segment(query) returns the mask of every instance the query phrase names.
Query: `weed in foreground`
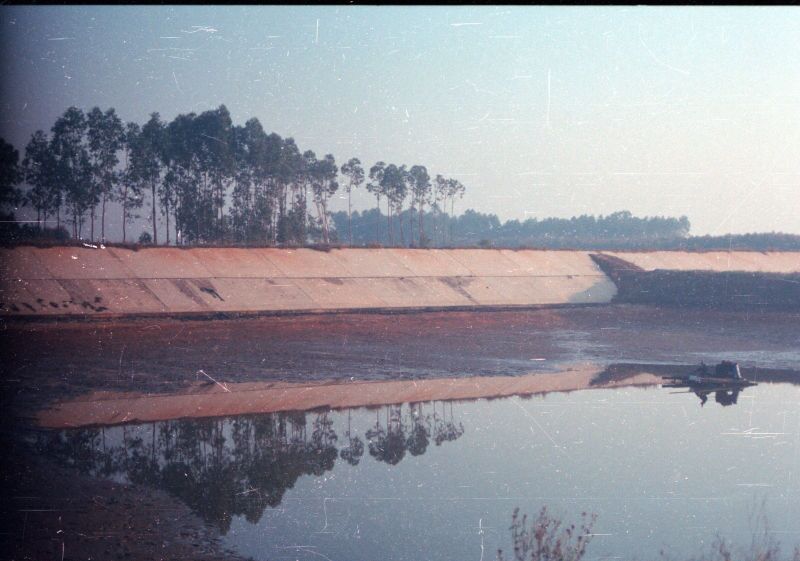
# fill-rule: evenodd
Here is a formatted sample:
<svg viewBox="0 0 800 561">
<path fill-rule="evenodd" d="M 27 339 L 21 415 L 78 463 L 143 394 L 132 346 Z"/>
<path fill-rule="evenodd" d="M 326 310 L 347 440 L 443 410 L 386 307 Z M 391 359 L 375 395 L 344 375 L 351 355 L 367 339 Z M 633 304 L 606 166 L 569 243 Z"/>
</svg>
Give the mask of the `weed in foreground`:
<svg viewBox="0 0 800 561">
<path fill-rule="evenodd" d="M 561 520 L 550 515 L 544 505 L 529 527 L 527 514 L 519 518 L 519 507 L 514 510 L 511 527 L 514 557 L 514 561 L 578 561 L 585 555 L 586 549 L 593 536 L 592 528 L 597 518 L 596 514 L 582 513 L 579 528 L 574 524 L 565 527 Z M 502 550 L 498 550 L 497 561 L 505 561 Z"/>
</svg>

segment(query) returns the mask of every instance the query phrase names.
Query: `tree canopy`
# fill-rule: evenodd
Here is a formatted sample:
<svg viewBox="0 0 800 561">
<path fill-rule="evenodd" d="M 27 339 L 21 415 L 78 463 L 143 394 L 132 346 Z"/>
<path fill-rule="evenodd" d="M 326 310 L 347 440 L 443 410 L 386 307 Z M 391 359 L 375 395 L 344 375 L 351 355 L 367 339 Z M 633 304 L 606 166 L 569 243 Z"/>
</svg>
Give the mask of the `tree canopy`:
<svg viewBox="0 0 800 561">
<path fill-rule="evenodd" d="M 152 244 L 305 245 L 315 243 L 379 244 L 417 247 L 450 246 L 585 248 L 716 248 L 725 245 L 753 249 L 800 249 L 800 237 L 774 233 L 720 238 L 689 238 L 690 224 L 687 217 L 634 217 L 628 210 L 597 216 L 499 221 L 498 216 L 469 209 L 456 216 L 455 207 L 467 189 L 459 180 L 431 173 L 426 166 L 379 161 L 368 167 L 354 156 L 340 165 L 332 153 L 319 157 L 311 150 L 301 150 L 293 138 L 267 132 L 256 117 L 236 126 L 224 104 L 205 112 L 180 114 L 167 123 L 154 111 L 143 125 L 122 122 L 113 108 L 84 110 L 69 106 L 48 132 L 36 130 L 26 146 L 21 164 L 18 151 L 0 138 L 0 208 L 10 223 L 17 208 L 24 206 L 36 211 L 36 229 L 15 227 L 31 236 L 57 231 L 63 238 L 62 223 L 70 226 L 72 238 L 105 241 L 108 210 L 118 214 L 122 228 L 122 242 L 128 242 L 128 224 L 145 217 Z M 374 210 L 352 211 L 352 192 L 363 187 L 376 198 Z M 330 202 L 341 190 L 347 194 L 347 212 L 330 212 Z M 3 229 L 14 238 L 13 225 Z"/>
</svg>

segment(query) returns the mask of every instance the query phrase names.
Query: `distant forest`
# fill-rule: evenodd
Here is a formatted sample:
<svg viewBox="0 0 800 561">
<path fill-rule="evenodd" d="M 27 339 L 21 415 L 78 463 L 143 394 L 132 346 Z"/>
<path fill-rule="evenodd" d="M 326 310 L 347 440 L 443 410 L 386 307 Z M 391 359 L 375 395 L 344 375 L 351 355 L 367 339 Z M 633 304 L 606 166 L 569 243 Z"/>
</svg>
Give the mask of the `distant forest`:
<svg viewBox="0 0 800 561">
<path fill-rule="evenodd" d="M 40 240 L 106 243 L 105 226 L 109 210 L 120 213 L 123 242 L 159 245 L 248 245 L 271 246 L 331 245 L 425 247 L 479 246 L 484 247 L 711 249 L 800 250 L 800 236 L 777 233 L 691 237 L 688 217 L 636 217 L 626 210 L 604 216 L 511 220 L 501 223 L 496 215 L 469 210 L 456 216 L 455 203 L 464 196 L 467 187 L 457 180 L 439 175 L 432 177 L 425 165 L 400 165 L 378 161 L 366 170 L 357 157 L 338 165 L 332 153 L 319 158 L 310 150 L 301 151 L 293 139 L 266 132 L 256 117 L 241 126 L 233 124 L 224 104 L 214 110 L 179 115 L 167 123 L 155 112 L 144 125 L 123 122 L 112 107 L 104 112 L 97 106 L 87 113 L 70 106 L 48 132 L 36 130 L 22 153 L 0 138 L 0 242 L 11 243 Z M 351 192 L 364 188 L 375 198 L 375 208 L 352 212 Z M 128 239 L 127 226 L 137 218 L 146 218 L 150 227 L 136 240 Z M 34 224 L 16 225 L 14 213 L 22 206 L 34 210 L 37 218 Z M 349 211 L 331 212 L 328 207 L 332 196 L 345 192 Z"/>
<path fill-rule="evenodd" d="M 766 250 L 800 250 L 800 236 L 780 233 L 762 233 L 713 236 L 690 236 L 690 223 L 687 217 L 637 217 L 625 210 L 605 216 L 584 215 L 567 219 L 557 218 L 500 221 L 496 215 L 482 213 L 469 209 L 458 217 L 445 213 L 425 213 L 424 221 L 430 236 L 430 245 L 434 247 L 486 247 L 574 249 L 642 249 L 727 250 L 731 249 Z M 385 215 L 375 209 L 352 213 L 353 245 L 388 244 L 388 228 Z M 414 210 L 407 210 L 393 224 L 395 240 L 407 240 L 414 236 L 419 214 Z M 347 232 L 348 217 L 346 212 L 335 212 L 332 216 L 337 232 Z"/>
</svg>

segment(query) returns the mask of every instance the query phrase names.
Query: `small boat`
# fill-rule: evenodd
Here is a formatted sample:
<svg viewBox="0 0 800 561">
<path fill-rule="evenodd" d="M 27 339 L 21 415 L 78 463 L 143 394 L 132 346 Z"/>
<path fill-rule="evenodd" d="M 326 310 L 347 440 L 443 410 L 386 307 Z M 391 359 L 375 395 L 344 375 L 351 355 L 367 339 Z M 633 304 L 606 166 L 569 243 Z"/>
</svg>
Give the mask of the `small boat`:
<svg viewBox="0 0 800 561">
<path fill-rule="evenodd" d="M 662 378 L 670 382 L 663 385 L 667 387 L 705 386 L 718 387 L 736 387 L 741 388 L 756 385 L 755 383 L 745 379 L 742 377 L 738 363 L 727 361 L 722 361 L 714 367 L 713 373 L 706 363 L 703 363 L 694 371 L 687 375 L 681 376 L 663 376 Z"/>
<path fill-rule="evenodd" d="M 684 388 L 690 391 L 685 393 L 695 393 L 701 400 L 701 406 L 705 404 L 708 398 L 709 394 L 713 393 L 717 402 L 724 406 L 736 404 L 740 391 L 747 387 L 758 385 L 743 378 L 737 363 L 728 361 L 722 361 L 711 371 L 705 363 L 701 363 L 699 368 L 687 375 L 681 376 L 662 376 L 668 383 L 661 385 L 668 388 Z"/>
</svg>

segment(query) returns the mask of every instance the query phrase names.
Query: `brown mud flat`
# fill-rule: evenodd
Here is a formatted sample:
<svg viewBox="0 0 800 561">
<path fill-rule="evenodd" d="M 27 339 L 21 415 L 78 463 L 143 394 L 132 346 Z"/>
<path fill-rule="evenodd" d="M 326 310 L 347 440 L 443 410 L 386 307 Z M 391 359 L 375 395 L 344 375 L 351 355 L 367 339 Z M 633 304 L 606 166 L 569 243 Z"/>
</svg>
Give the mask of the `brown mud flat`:
<svg viewBox="0 0 800 561">
<path fill-rule="evenodd" d="M 587 363 L 602 365 L 623 362 L 689 364 L 735 357 L 745 366 L 795 369 L 800 361 L 800 313 L 732 312 L 669 309 L 621 304 L 615 306 L 498 312 L 445 312 L 408 315 L 350 314 L 209 321 L 174 320 L 49 324 L 18 324 L 10 321 L 2 325 L 2 407 L 16 417 L 30 417 L 42 405 L 94 391 L 173 392 L 205 379 L 199 369 L 221 382 L 315 382 L 333 380 L 389 380 L 514 375 L 559 371 L 564 364 Z"/>
</svg>

